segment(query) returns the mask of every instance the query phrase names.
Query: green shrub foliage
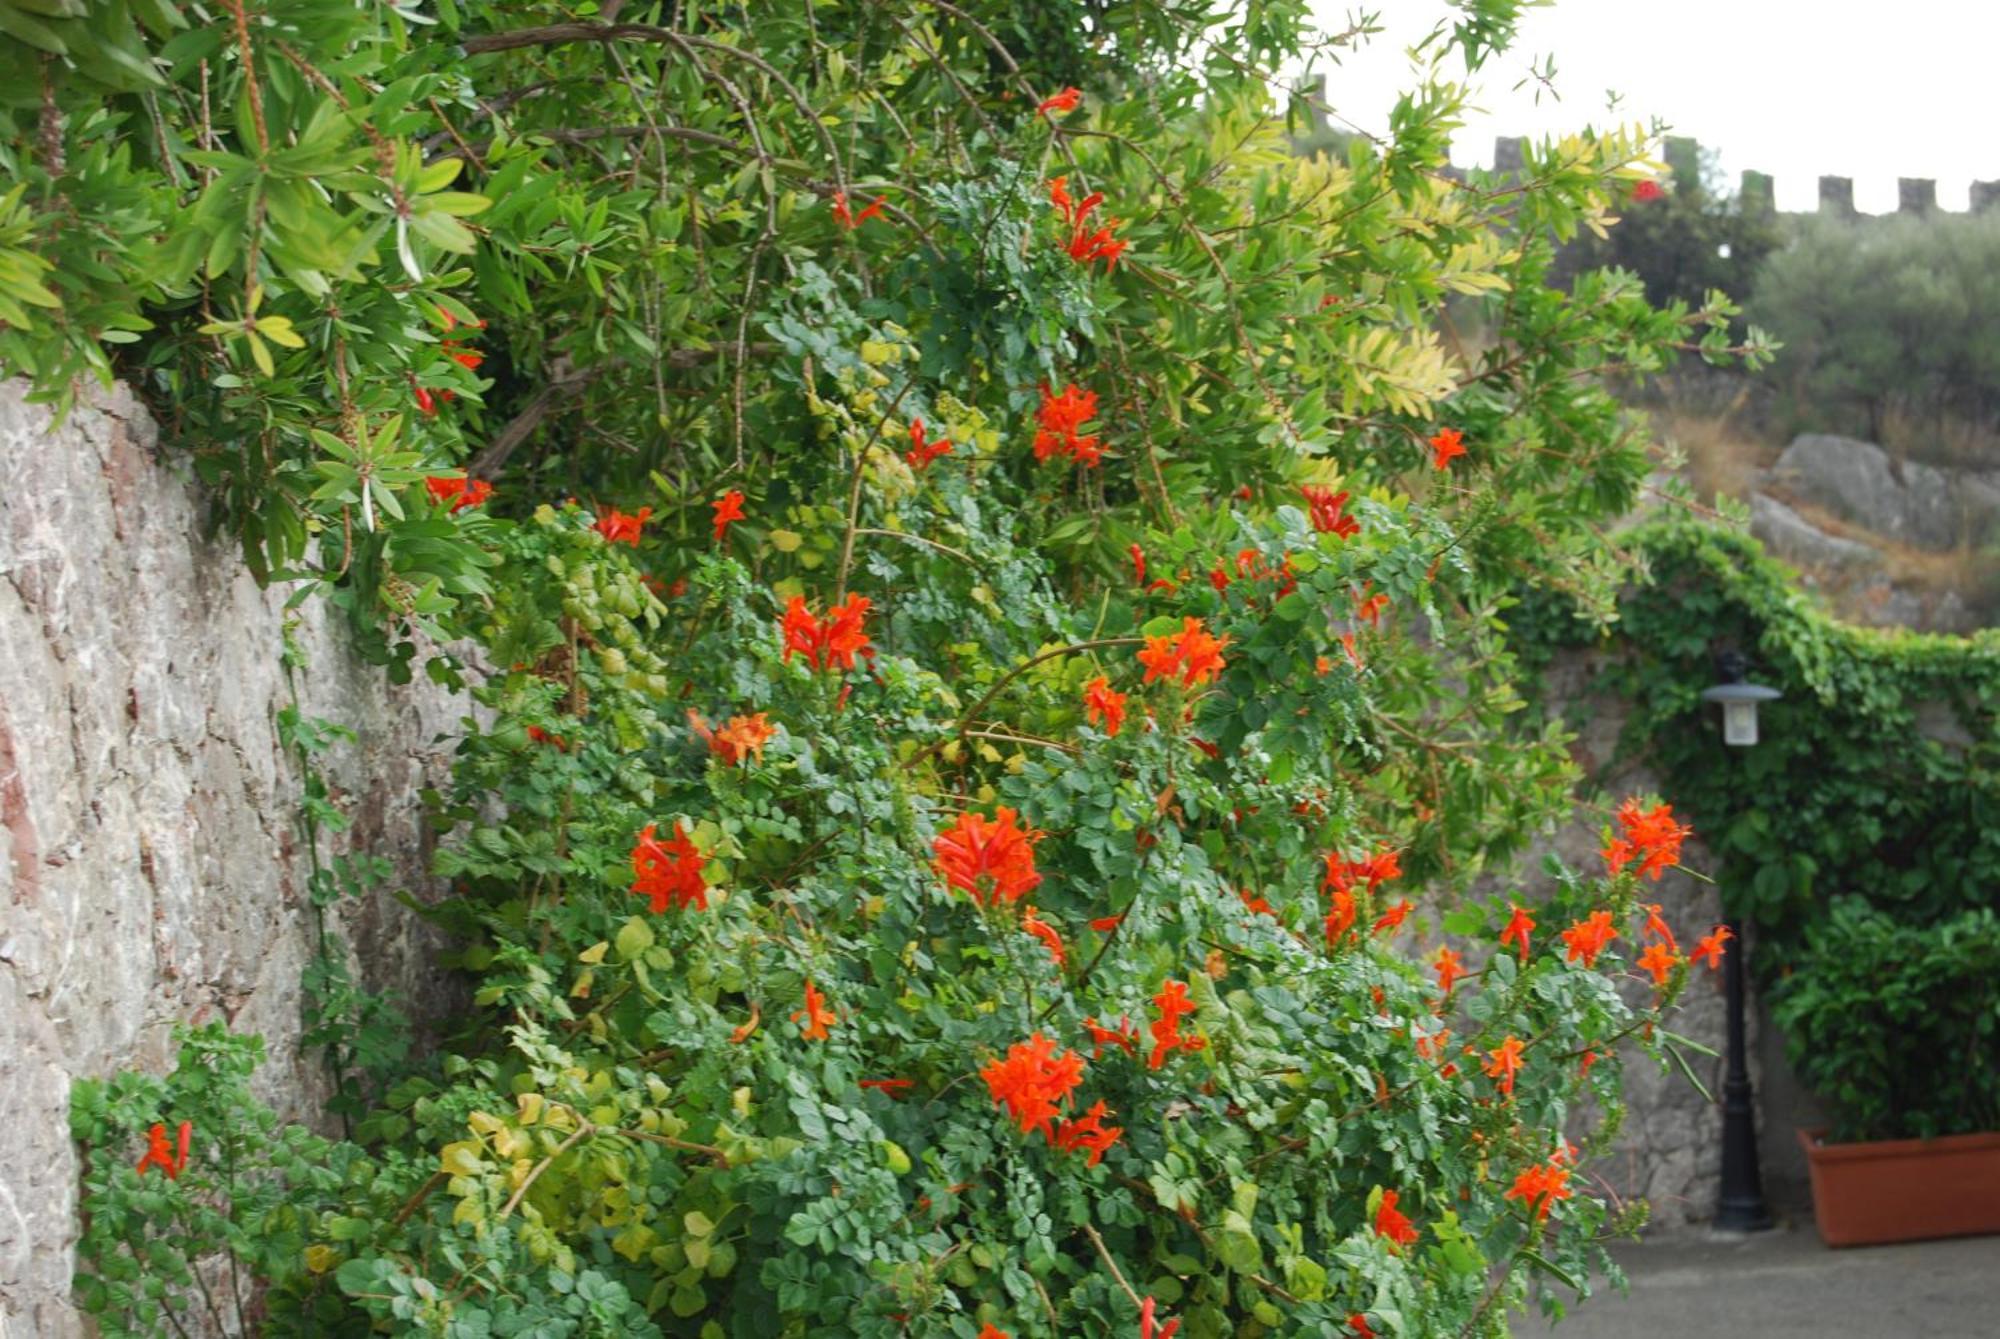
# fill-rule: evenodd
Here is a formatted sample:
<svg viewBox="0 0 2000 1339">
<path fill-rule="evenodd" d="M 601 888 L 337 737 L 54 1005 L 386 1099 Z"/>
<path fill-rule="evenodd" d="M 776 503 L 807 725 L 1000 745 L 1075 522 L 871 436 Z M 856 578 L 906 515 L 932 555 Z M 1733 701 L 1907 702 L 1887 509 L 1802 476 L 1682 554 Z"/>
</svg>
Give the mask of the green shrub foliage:
<svg viewBox="0 0 2000 1339">
<path fill-rule="evenodd" d="M 1638 131 L 1532 145 L 1520 180 L 1462 183 L 1441 170 L 1471 71 L 1511 37 L 1516 0 L 1472 0 L 1435 43 L 1441 69 L 1338 160 L 1289 152 L 1299 112 L 1275 71 L 1318 43 L 1297 0 L 1249 5 L 910 3 L 368 6 L 325 0 L 194 6 L 0 3 L 11 190 L 0 207 L 0 362 L 67 402 L 81 373 L 134 378 L 209 484 L 255 571 L 344 604 L 391 673 L 469 682 L 480 703 L 434 813 L 472 1010 L 449 1053 L 388 1087 L 312 1178 L 275 1165 L 303 1247 L 234 1252 L 263 1278 L 270 1333 L 684 1336 L 1130 1334 L 1156 1311 L 1192 1334 L 1500 1334 L 1534 1281 L 1583 1292 L 1614 1217 L 1575 1169 L 1616 1132 L 1621 1041 L 1663 1065 L 1680 1054 L 1662 1021 L 1691 967 L 1642 913 L 1638 874 L 1571 873 L 1548 907 L 1460 906 L 1440 924 L 1404 897 L 1462 884 L 1570 807 L 1563 740 L 1508 729 L 1523 704 L 1502 618 L 1525 583 L 1605 606 L 1619 566 L 1600 524 L 1630 508 L 1649 470 L 1645 439 L 1600 387 L 1607 369 L 1645 375 L 1686 350 L 1727 356 L 1727 303 L 1654 309 L 1629 274 L 1545 285 L 1556 245 L 1607 218 L 1649 169 Z M 85 1291 L 112 1330 L 197 1304 L 211 1244 L 156 1218 L 142 1293 Z M 149 1121 L 139 1101 L 89 1108 L 94 1195 L 213 1194 L 188 1171 L 127 1174 Z M 321 1016 L 314 1039 L 374 1093 L 389 1059 L 373 1009 L 350 1044 Z M 196 1167 L 218 1137 L 201 1095 L 166 1089 L 150 1119 L 191 1122 Z M 1487 304 L 1491 344 L 1460 351 L 1438 313 L 1449 294 Z M 208 1204 L 244 1234 L 262 1222 L 225 1192 Z"/>
<path fill-rule="evenodd" d="M 1804 1080 L 1836 1113 L 1829 1137 L 1836 1141 L 1933 1137 L 2000 1130 L 2000 919 L 1983 907 L 1923 928 L 1905 924 L 1855 899 L 1845 899 L 1809 931 L 1800 964 L 1777 987 L 1773 1015 L 1785 1031 L 1790 1060 Z"/>
</svg>

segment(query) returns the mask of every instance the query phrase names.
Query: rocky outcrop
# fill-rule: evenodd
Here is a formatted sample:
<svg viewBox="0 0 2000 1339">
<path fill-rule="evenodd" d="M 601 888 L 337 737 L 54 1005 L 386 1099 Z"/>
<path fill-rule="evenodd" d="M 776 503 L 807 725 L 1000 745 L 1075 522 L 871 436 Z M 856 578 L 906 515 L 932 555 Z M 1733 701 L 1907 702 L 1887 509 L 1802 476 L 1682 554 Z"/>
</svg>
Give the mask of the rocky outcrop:
<svg viewBox="0 0 2000 1339">
<path fill-rule="evenodd" d="M 297 827 L 300 780 L 276 734 L 276 712 L 292 699 L 280 666 L 284 591 L 258 589 L 232 547 L 203 540 L 199 493 L 157 450 L 152 422 L 123 388 L 87 401 L 60 426 L 15 383 L 0 383 L 0 806 L 0 1130 L 0 1334 L 56 1339 L 85 1332 L 66 1300 L 73 1267 L 78 1167 L 66 1124 L 71 1080 L 130 1067 L 165 1068 L 175 1022 L 221 1020 L 270 1042 L 262 1094 L 286 1115 L 315 1122 L 327 1083 L 319 1061 L 299 1055 L 300 978 L 316 939 Z M 428 683 L 397 690 L 347 652 L 337 615 L 323 602 L 308 602 L 291 617 L 310 662 L 298 684 L 305 712 L 354 728 L 360 737 L 326 759 L 334 786 L 360 800 L 339 849 L 363 849 L 395 860 L 395 888 L 426 889 L 428 853 L 416 792 L 443 779 L 463 704 Z M 426 932 L 387 892 L 340 912 L 362 981 L 414 1000 L 416 1016 L 437 1016 L 447 995 Z"/>
<path fill-rule="evenodd" d="M 1841 616 L 1858 623 L 1960 633 L 1982 626 L 1980 584 L 1991 577 L 1991 564 L 1980 557 L 1989 537 L 2000 532 L 2000 476 L 1992 472 L 1945 469 L 1897 459 L 1874 444 L 1829 434 L 1800 434 L 1759 477 L 1749 500 L 1753 533 L 1776 555 L 1799 568 L 1803 584 L 1825 593 Z"/>
</svg>

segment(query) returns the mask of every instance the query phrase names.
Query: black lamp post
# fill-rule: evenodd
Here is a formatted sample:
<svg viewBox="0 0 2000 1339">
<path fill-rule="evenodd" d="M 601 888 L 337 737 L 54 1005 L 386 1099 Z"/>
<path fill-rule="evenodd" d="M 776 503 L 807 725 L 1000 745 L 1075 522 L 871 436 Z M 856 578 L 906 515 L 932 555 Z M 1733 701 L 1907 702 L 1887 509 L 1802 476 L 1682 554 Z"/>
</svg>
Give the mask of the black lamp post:
<svg viewBox="0 0 2000 1339">
<path fill-rule="evenodd" d="M 1725 921 L 1735 947 L 1724 956 L 1727 1020 L 1727 1067 L 1723 1090 L 1723 1141 L 1720 1198 L 1714 1226 L 1723 1230 L 1747 1232 L 1771 1229 L 1773 1222 L 1763 1196 L 1756 1138 L 1752 1092 L 1746 1061 L 1743 955 L 1745 948 L 1741 923 L 1733 917 Z M 1718 657 L 1717 666 L 1722 682 L 1702 692 L 1702 699 L 1722 704 L 1725 745 L 1748 748 L 1758 743 L 1757 705 L 1780 698 L 1778 690 L 1744 681 L 1748 665 L 1742 654 L 1729 650 Z"/>
</svg>

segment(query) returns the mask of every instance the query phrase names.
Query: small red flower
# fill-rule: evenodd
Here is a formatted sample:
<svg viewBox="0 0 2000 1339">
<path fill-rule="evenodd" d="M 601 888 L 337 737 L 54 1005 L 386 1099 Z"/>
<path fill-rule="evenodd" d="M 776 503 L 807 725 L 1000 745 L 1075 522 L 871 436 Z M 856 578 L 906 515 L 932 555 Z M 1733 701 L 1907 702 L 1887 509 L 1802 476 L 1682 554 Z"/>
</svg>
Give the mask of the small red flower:
<svg viewBox="0 0 2000 1339">
<path fill-rule="evenodd" d="M 1365 583 L 1361 591 L 1349 593 L 1357 621 L 1379 627 L 1380 616 L 1390 603 L 1390 597 L 1383 593 L 1368 595 L 1374 584 L 1370 581 Z"/>
<path fill-rule="evenodd" d="M 1105 261 L 1107 273 L 1127 248 L 1128 243 L 1113 236 L 1120 222 L 1107 217 L 1103 225 L 1091 231 L 1090 217 L 1104 198 L 1101 192 L 1093 192 L 1080 201 L 1074 200 L 1067 191 L 1066 177 L 1057 177 L 1050 182 L 1050 202 L 1062 215 L 1070 230 L 1069 237 L 1063 248 L 1073 259 L 1086 266 L 1100 259 Z"/>
<path fill-rule="evenodd" d="M 886 204 L 886 196 L 879 196 L 857 215 L 852 213 L 845 192 L 835 192 L 832 197 L 831 211 L 836 219 L 848 230 L 853 230 L 872 217 L 883 217 L 883 209 Z"/>
<path fill-rule="evenodd" d="M 721 498 L 709 504 L 714 511 L 713 525 L 714 539 L 718 545 L 725 543 L 727 530 L 731 523 L 744 519 L 743 507 L 746 496 L 739 490 L 730 490 Z"/>
<path fill-rule="evenodd" d="M 1356 901 L 1351 889 L 1344 887 L 1336 887 L 1332 893 L 1330 910 L 1324 921 L 1324 931 L 1329 950 L 1352 929 L 1357 913 Z"/>
<path fill-rule="evenodd" d="M 1392 933 L 1402 925 L 1413 908 L 1413 904 L 1409 900 L 1404 899 L 1391 906 L 1373 923 L 1372 932 L 1379 934 L 1385 931 Z"/>
<path fill-rule="evenodd" d="M 1432 961 L 1441 994 L 1448 999 L 1454 989 L 1456 981 L 1469 974 L 1463 966 L 1459 955 L 1448 947 L 1440 947 Z"/>
<path fill-rule="evenodd" d="M 1500 936 L 1499 942 L 1503 949 L 1511 942 L 1517 943 L 1520 961 L 1525 963 L 1529 955 L 1530 933 L 1537 923 L 1529 913 L 1518 905 L 1513 905 L 1510 919 Z"/>
<path fill-rule="evenodd" d="M 1137 1032 L 1127 1017 L 1121 1015 L 1117 1029 L 1103 1027 L 1091 1016 L 1083 1020 L 1083 1026 L 1090 1035 L 1094 1044 L 1092 1060 L 1099 1058 L 1107 1045 L 1117 1046 L 1130 1055 L 1136 1055 Z"/>
<path fill-rule="evenodd" d="M 1632 199 L 1638 203 L 1648 203 L 1662 199 L 1666 193 L 1658 181 L 1651 179 L 1644 179 L 1635 184 L 1632 193 Z"/>
<path fill-rule="evenodd" d="M 1029 1041 L 1011 1045 L 1004 1059 L 995 1060 L 980 1071 L 996 1104 L 1004 1107 L 1023 1134 L 1039 1130 L 1053 1142 L 1053 1125 L 1061 1105 L 1081 1082 L 1084 1060 L 1075 1052 L 1059 1051 L 1053 1041 L 1036 1031 Z"/>
<path fill-rule="evenodd" d="M 1094 723 L 1100 725 L 1106 735 L 1114 737 L 1120 733 L 1125 716 L 1126 694 L 1111 689 L 1106 676 L 1100 675 L 1086 683 L 1084 697 L 1086 715 Z"/>
<path fill-rule="evenodd" d="M 464 509 L 481 505 L 487 501 L 494 491 L 491 483 L 482 479 L 470 479 L 462 475 L 450 476 L 428 476 L 425 481 L 426 489 L 433 501 L 442 504 L 449 501 L 451 513 L 455 514 Z"/>
<path fill-rule="evenodd" d="M 1037 108 L 1038 114 L 1046 115 L 1052 112 L 1067 113 L 1074 110 L 1078 106 L 1081 96 L 1080 88 L 1066 87 L 1058 93 L 1042 101 Z"/>
<path fill-rule="evenodd" d="M 852 594 L 845 603 L 831 607 L 824 621 L 812 614 L 801 596 L 792 596 L 780 623 L 784 644 L 784 660 L 788 662 L 794 653 L 803 654 L 815 670 L 838 668 L 844 671 L 853 671 L 856 654 L 874 654 L 863 626 L 872 602 L 866 597 Z"/>
<path fill-rule="evenodd" d="M 636 549 L 641 537 L 643 526 L 652 513 L 650 506 L 643 506 L 634 514 L 627 514 L 615 508 L 599 508 L 598 518 L 593 528 L 612 544 L 623 543 Z"/>
<path fill-rule="evenodd" d="M 825 1007 L 827 1001 L 809 978 L 804 985 L 805 1003 L 803 1008 L 792 1013 L 791 1020 L 801 1024 L 803 1040 L 824 1041 L 830 1039 L 829 1026 L 838 1022 L 837 1014 Z"/>
<path fill-rule="evenodd" d="M 1226 636 L 1217 638 L 1207 632 L 1204 622 L 1199 618 L 1185 617 L 1181 632 L 1149 638 L 1137 657 L 1146 668 L 1144 682 L 1149 683 L 1162 678 L 1178 678 L 1184 687 L 1193 688 L 1215 677 L 1226 665 L 1221 653 L 1231 640 Z"/>
<path fill-rule="evenodd" d="M 720 730 L 712 730 L 698 713 L 691 709 L 687 713 L 692 730 L 708 744 L 712 753 L 728 766 L 738 766 L 753 753 L 761 765 L 764 746 L 776 731 L 768 722 L 766 713 L 733 716 Z"/>
<path fill-rule="evenodd" d="M 1023 913 L 1022 930 L 1040 940 L 1048 950 L 1059 968 L 1067 961 L 1065 944 L 1060 935 L 1054 928 L 1041 920 L 1031 907 Z"/>
<path fill-rule="evenodd" d="M 1335 492 L 1329 488 L 1313 485 L 1304 485 L 1300 490 L 1310 507 L 1310 520 L 1317 533 L 1331 533 L 1343 539 L 1350 538 L 1360 533 L 1359 523 L 1343 513 L 1350 496 L 1347 491 Z"/>
<path fill-rule="evenodd" d="M 1490 1060 L 1483 1068 L 1483 1072 L 1496 1079 L 1496 1086 L 1501 1093 L 1512 1096 L 1516 1076 L 1521 1068 L 1523 1043 L 1510 1034 L 1503 1041 L 1500 1047 L 1489 1051 Z"/>
<path fill-rule="evenodd" d="M 1597 1061 L 1603 1058 L 1603 1054 L 1594 1049 L 1585 1051 L 1579 1060 L 1579 1079 L 1587 1079 L 1591 1069 Z"/>
<path fill-rule="evenodd" d="M 638 837 L 630 855 L 635 878 L 632 892 L 650 898 L 650 910 L 656 914 L 663 913 L 671 903 L 684 911 L 691 908 L 707 911 L 706 883 L 702 873 L 707 859 L 688 837 L 677 819 L 672 838 L 663 844 L 656 839 L 656 824 L 648 824 Z"/>
<path fill-rule="evenodd" d="M 1717 925 L 1711 933 L 1701 938 L 1689 957 L 1692 962 L 1706 961 L 1711 970 L 1719 969 L 1724 951 L 1723 945 L 1729 940 L 1735 937 L 1726 925 Z"/>
<path fill-rule="evenodd" d="M 1260 914 L 1276 918 L 1276 912 L 1270 903 L 1263 897 L 1255 894 L 1248 888 L 1239 889 L 1239 896 L 1245 907 L 1254 914 Z"/>
<path fill-rule="evenodd" d="M 1148 1063 L 1151 1069 L 1160 1069 L 1170 1054 L 1176 1049 L 1191 1053 L 1202 1050 L 1206 1045 L 1206 1039 L 1198 1035 L 1188 1038 L 1180 1033 L 1180 1018 L 1195 1012 L 1196 1006 L 1188 997 L 1186 983 L 1169 979 L 1152 999 L 1161 1016 L 1148 1027 L 1155 1042 Z"/>
<path fill-rule="evenodd" d="M 1104 1155 L 1123 1133 L 1122 1127 L 1103 1127 L 1102 1120 L 1110 1114 L 1106 1102 L 1097 1101 L 1082 1118 L 1065 1120 L 1057 1128 L 1052 1140 L 1054 1147 L 1061 1151 L 1072 1151 L 1079 1148 L 1089 1149 L 1086 1167 L 1096 1167 Z"/>
<path fill-rule="evenodd" d="M 1433 451 L 1433 468 L 1440 471 L 1447 469 L 1453 459 L 1468 453 L 1462 442 L 1462 435 L 1458 429 L 1446 427 L 1427 440 Z"/>
<path fill-rule="evenodd" d="M 898 1100 L 914 1086 L 914 1081 L 907 1078 L 876 1078 L 859 1080 L 859 1088 L 879 1091 L 892 1098 Z"/>
<path fill-rule="evenodd" d="M 1013 1339 L 1010 1334 L 997 1328 L 990 1323 L 985 1323 L 976 1339 Z"/>
<path fill-rule="evenodd" d="M 1157 1306 L 1154 1297 L 1148 1296 L 1141 1302 L 1140 1321 L 1141 1325 L 1140 1339 L 1172 1339 L 1179 1329 L 1181 1321 L 1177 1318 L 1158 1325 L 1155 1318 Z"/>
<path fill-rule="evenodd" d="M 434 416 L 436 412 L 436 402 L 430 391 L 412 381 L 412 395 L 415 402 L 422 413 L 427 416 Z"/>
<path fill-rule="evenodd" d="M 1415 1243 L 1419 1235 L 1409 1218 L 1398 1210 L 1399 1191 L 1386 1189 L 1382 1194 L 1374 1222 L 1374 1232 L 1380 1237 L 1386 1238 L 1397 1248 Z"/>
<path fill-rule="evenodd" d="M 136 1165 L 136 1170 L 143 1175 L 149 1168 L 157 1167 L 170 1179 L 176 1179 L 187 1163 L 192 1133 L 192 1123 L 183 1120 L 178 1126 L 176 1144 L 170 1146 L 165 1125 L 157 1122 L 151 1126 L 148 1136 L 148 1148 Z"/>
<path fill-rule="evenodd" d="M 910 432 L 912 447 L 904 453 L 906 462 L 914 469 L 927 469 L 931 462 L 941 456 L 951 454 L 953 447 L 948 439 L 927 440 L 923 419 L 918 418 L 912 421 Z"/>
<path fill-rule="evenodd" d="M 1016 811 L 1002 805 L 991 820 L 971 811 L 961 813 L 953 824 L 934 839 L 935 868 L 951 888 L 965 893 L 984 906 L 1017 902 L 1042 881 L 1034 866 L 1033 845 L 1042 835 L 1039 831 L 1018 827 Z"/>
<path fill-rule="evenodd" d="M 1643 812 L 1636 800 L 1627 798 L 1615 813 L 1623 835 L 1610 841 L 1604 849 L 1603 854 L 1611 873 L 1616 875 L 1636 859 L 1639 863 L 1638 873 L 1657 881 L 1666 870 L 1678 865 L 1682 842 L 1693 833 L 1691 827 L 1674 822 L 1670 805 L 1663 803 Z"/>
<path fill-rule="evenodd" d="M 1056 456 L 1069 457 L 1085 467 L 1095 467 L 1101 463 L 1102 441 L 1096 434 L 1086 434 L 1081 431 L 1097 414 L 1098 399 L 1095 391 L 1085 391 L 1070 382 L 1058 396 L 1044 383 L 1040 388 L 1041 401 L 1036 411 L 1037 428 L 1033 441 L 1033 452 L 1038 463 Z"/>
<path fill-rule="evenodd" d="M 1347 1325 L 1354 1333 L 1355 1339 L 1377 1339 L 1376 1334 L 1369 1325 L 1365 1313 L 1354 1313 L 1347 1318 Z"/>
</svg>

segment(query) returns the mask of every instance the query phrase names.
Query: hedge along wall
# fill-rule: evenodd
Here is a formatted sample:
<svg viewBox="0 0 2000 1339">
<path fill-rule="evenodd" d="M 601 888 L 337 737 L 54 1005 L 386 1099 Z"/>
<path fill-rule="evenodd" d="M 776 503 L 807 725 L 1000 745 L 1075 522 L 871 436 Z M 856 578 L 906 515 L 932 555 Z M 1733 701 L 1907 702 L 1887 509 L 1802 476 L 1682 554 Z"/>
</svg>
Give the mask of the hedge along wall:
<svg viewBox="0 0 2000 1339">
<path fill-rule="evenodd" d="M 262 1094 L 285 1114 L 324 1125 L 331 1084 L 324 1058 L 301 1047 L 303 985 L 320 943 L 300 829 L 301 771 L 279 736 L 278 715 L 293 701 L 277 653 L 286 623 L 282 591 L 258 589 L 230 545 L 205 540 L 198 493 L 155 457 L 155 426 L 123 389 L 83 404 L 59 427 L 11 381 L 0 390 L 0 652 L 0 1127 L 10 1132 L 0 1149 L 0 1331 L 51 1339 L 84 1332 L 68 1301 L 76 1226 L 77 1153 L 66 1120 L 72 1080 L 129 1067 L 165 1068 L 175 1021 L 221 1021 L 268 1038 Z M 428 854 L 416 792 L 443 777 L 461 703 L 426 681 L 398 689 L 348 654 L 338 611 L 317 601 L 295 612 L 293 638 L 309 662 L 298 678 L 303 710 L 356 730 L 321 760 L 336 797 L 352 790 L 354 827 L 321 840 L 323 860 L 356 850 L 393 858 L 392 888 L 426 889 Z M 447 995 L 419 922 L 381 890 L 330 912 L 364 988 L 396 990 L 412 1001 L 411 1017 L 433 1016 Z"/>
<path fill-rule="evenodd" d="M 1836 897 L 1858 895 L 1907 923 L 1926 924 L 1996 900 L 1995 703 L 2000 700 L 2000 640 L 1991 632 L 1952 637 L 1846 626 L 1832 617 L 1746 534 L 1688 521 L 1639 526 L 1625 537 L 1645 579 L 1623 592 L 1614 621 L 1602 632 L 1558 599 L 1532 599 L 1512 622 L 1525 661 L 1542 665 L 1544 707 L 1577 733 L 1576 760 L 1610 796 L 1651 790 L 1670 800 L 1701 834 L 1684 863 L 1717 879 L 1711 887 L 1672 874 L 1659 895 L 1679 921 L 1727 913 L 1751 918 L 1751 1053 L 1767 1192 L 1776 1207 L 1806 1211 L 1805 1169 L 1792 1128 L 1820 1123 L 1820 1106 L 1793 1074 L 1763 997 L 1796 960 L 1804 935 Z M 1633 1110 L 1609 1176 L 1620 1192 L 1653 1195 L 1656 1222 L 1702 1223 L 1712 1214 L 1719 1143 L 1718 1116 L 1686 1083 L 1654 1086 L 1637 1066 L 1627 1080 Z M 1731 647 L 1750 657 L 1750 678 L 1785 694 L 1761 710 L 1761 742 L 1749 750 L 1724 746 L 1717 714 L 1698 694 L 1716 681 L 1715 654 Z M 1724 1038 L 1720 982 L 1689 992 L 1682 1032 L 1719 1050 Z M 1565 827 L 1549 844 L 1576 865 L 1597 835 L 1586 821 Z M 1719 1059 L 1701 1068 L 1704 1082 L 1720 1083 Z"/>
</svg>

